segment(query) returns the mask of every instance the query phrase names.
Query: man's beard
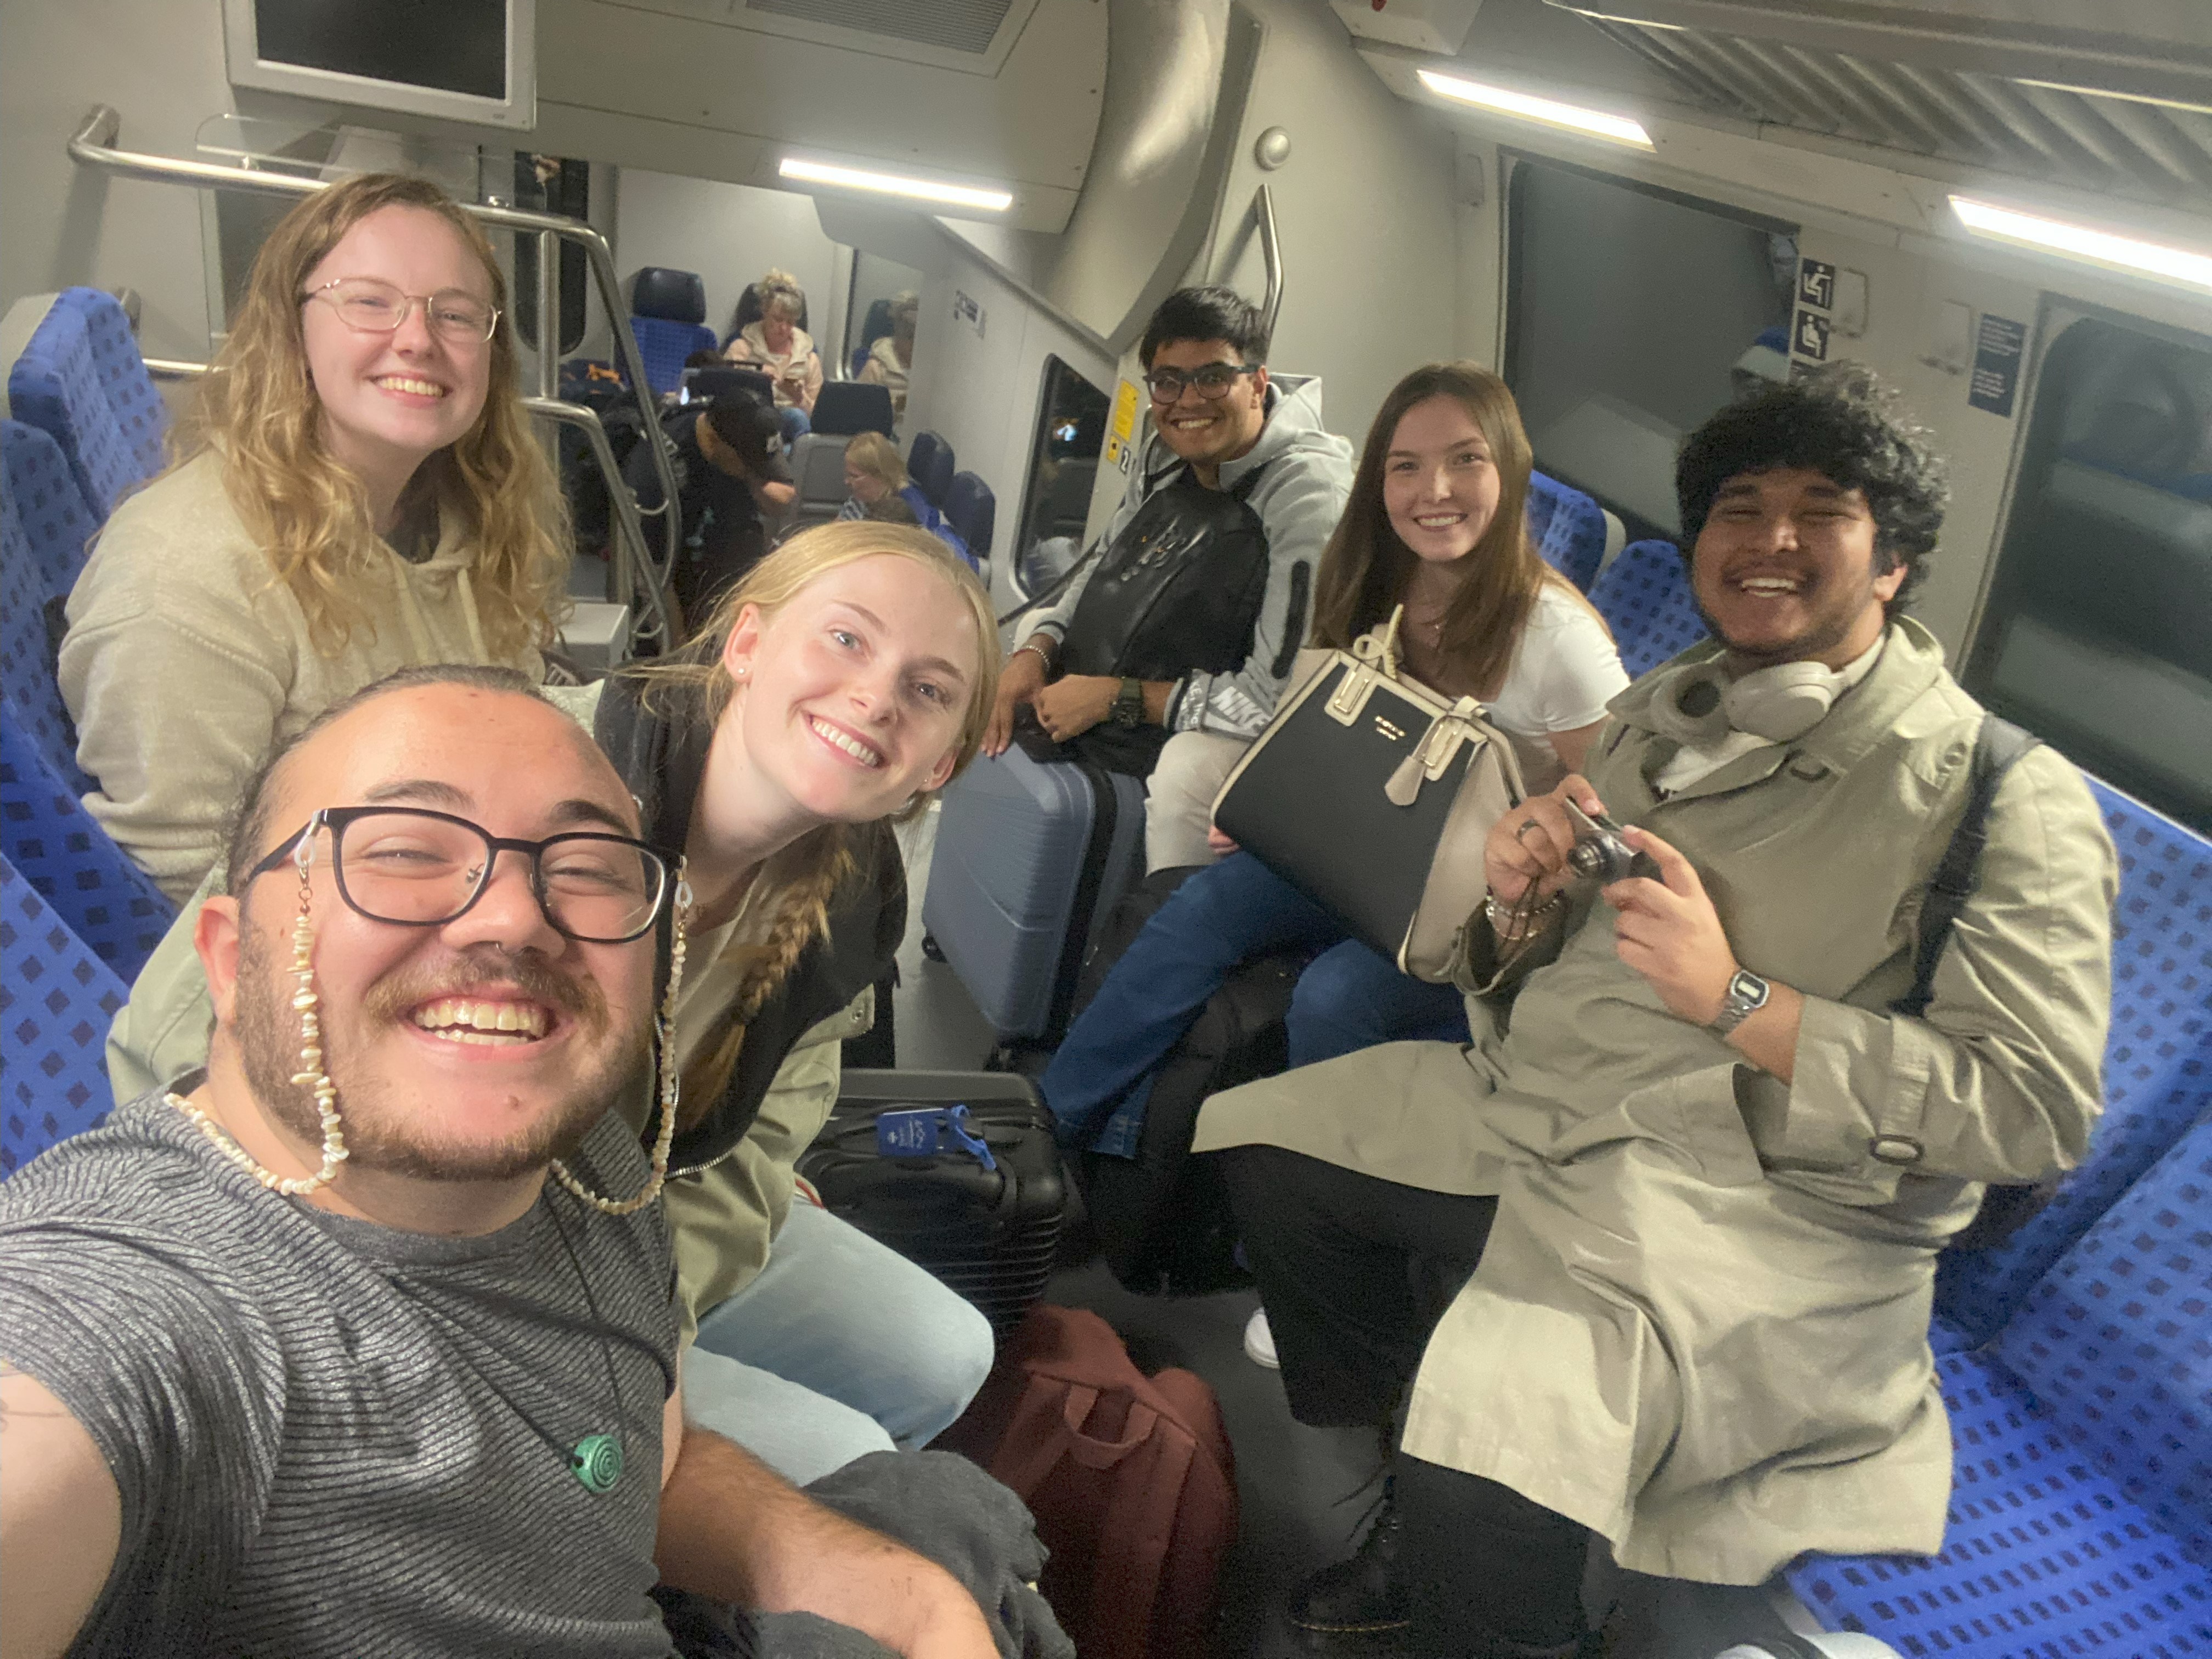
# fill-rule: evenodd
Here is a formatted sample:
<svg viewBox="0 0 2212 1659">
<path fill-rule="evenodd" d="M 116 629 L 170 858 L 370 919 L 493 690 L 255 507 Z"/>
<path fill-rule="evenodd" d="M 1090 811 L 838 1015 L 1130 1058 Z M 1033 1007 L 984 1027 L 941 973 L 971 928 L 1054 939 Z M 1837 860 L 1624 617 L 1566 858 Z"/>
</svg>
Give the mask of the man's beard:
<svg viewBox="0 0 2212 1659">
<path fill-rule="evenodd" d="M 337 1087 L 337 1104 L 350 1166 L 424 1180 L 457 1183 L 510 1180 L 571 1156 L 613 1103 L 634 1060 L 634 1045 L 605 1042 L 611 1021 L 605 998 L 595 982 L 554 972 L 534 956 L 489 952 L 396 973 L 377 981 L 343 1023 L 363 1038 L 382 1025 L 405 1023 L 409 1011 L 435 997 L 493 985 L 508 987 L 579 1025 L 582 1040 L 570 1049 L 580 1058 L 599 1055 L 599 1063 L 574 1076 L 550 1109 L 501 1140 L 459 1146 L 422 1132 L 435 1123 L 439 1102 L 397 1102 L 386 1080 L 353 1075 L 334 1009 L 320 1007 L 325 1071 Z M 295 1080 L 302 1041 L 298 1012 L 291 1006 L 289 969 L 280 975 L 258 930 L 241 927 L 237 995 L 237 1035 L 247 1081 L 261 1106 L 310 1148 L 320 1146 L 324 1133 L 312 1091 Z"/>
</svg>

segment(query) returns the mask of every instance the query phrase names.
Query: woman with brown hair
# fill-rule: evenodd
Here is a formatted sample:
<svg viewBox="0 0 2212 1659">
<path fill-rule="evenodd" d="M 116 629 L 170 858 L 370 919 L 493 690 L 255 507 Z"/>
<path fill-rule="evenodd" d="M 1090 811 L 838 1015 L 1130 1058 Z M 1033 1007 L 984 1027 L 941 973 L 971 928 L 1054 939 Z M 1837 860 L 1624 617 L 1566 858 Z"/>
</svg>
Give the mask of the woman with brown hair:
<svg viewBox="0 0 2212 1659">
<path fill-rule="evenodd" d="M 1344 514 L 1323 556 L 1316 580 L 1312 643 L 1344 649 L 1404 605 L 1399 650 L 1408 675 L 1447 697 L 1474 695 L 1514 745 L 1528 788 L 1547 790 L 1579 763 L 1612 696 L 1628 684 L 1607 628 L 1578 592 L 1540 559 L 1526 533 L 1523 514 L 1533 459 L 1516 404 L 1501 379 L 1472 362 L 1431 364 L 1404 378 L 1385 400 L 1369 433 Z M 1288 1016 L 1289 1064 L 1293 1067 L 1383 1042 L 1418 1037 L 1465 1041 L 1465 1012 L 1457 990 L 1417 981 L 1354 939 L 1336 918 L 1253 855 L 1218 844 L 1231 855 L 1188 878 L 1146 925 L 1070 1030 L 1042 1083 L 1066 1141 L 1128 1155 L 1153 1072 L 1237 964 L 1262 951 L 1304 945 L 1320 952 L 1300 977 Z"/>
<path fill-rule="evenodd" d="M 69 599 L 59 684 L 79 732 L 79 763 L 98 783 L 87 808 L 173 899 L 189 896 L 217 858 L 224 814 L 261 757 L 337 700 L 404 665 L 453 661 L 505 665 L 539 678 L 538 647 L 550 642 L 569 556 L 560 494 L 516 392 L 515 350 L 500 268 L 477 224 L 433 184 L 395 174 L 351 178 L 303 200 L 283 218 L 261 249 L 225 343 L 176 438 L 170 469 L 115 510 Z"/>
</svg>

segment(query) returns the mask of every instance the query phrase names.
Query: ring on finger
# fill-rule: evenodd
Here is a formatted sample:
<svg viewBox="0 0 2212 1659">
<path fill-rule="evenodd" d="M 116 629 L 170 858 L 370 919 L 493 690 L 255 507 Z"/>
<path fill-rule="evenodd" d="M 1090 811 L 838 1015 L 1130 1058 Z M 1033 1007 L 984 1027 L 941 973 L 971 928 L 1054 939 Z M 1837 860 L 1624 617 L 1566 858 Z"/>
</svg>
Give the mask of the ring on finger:
<svg viewBox="0 0 2212 1659">
<path fill-rule="evenodd" d="M 1541 824 L 1533 817 L 1523 820 L 1515 831 L 1516 842 L 1523 841 L 1529 831 L 1540 829 Z"/>
</svg>

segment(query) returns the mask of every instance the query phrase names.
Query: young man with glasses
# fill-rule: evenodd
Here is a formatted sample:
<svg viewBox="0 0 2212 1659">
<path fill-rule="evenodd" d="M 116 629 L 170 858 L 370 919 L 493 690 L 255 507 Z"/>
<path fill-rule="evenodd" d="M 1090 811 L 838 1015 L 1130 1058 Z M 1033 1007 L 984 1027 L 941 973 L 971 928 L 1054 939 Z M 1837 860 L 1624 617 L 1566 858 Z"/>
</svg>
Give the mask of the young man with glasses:
<svg viewBox="0 0 2212 1659">
<path fill-rule="evenodd" d="M 741 1644 L 723 1603 L 827 1618 L 902 1653 L 988 1659 L 995 1639 L 975 1595 L 941 1567 L 798 1492 L 731 1443 L 684 1423 L 660 1170 L 609 1105 L 653 1026 L 653 932 L 690 894 L 672 859 L 637 838 L 637 807 L 588 735 L 509 672 L 441 667 L 398 675 L 336 707 L 256 778 L 228 848 L 228 894 L 206 902 L 196 934 L 218 1013 L 207 1066 L 34 1160 L 0 1190 L 0 1649 L 26 1654 L 538 1655 L 665 1659 L 678 1645 L 649 1592 Z M 1025 1558 L 978 1570 L 989 1548 L 962 1559 L 1000 1619 L 1051 1623 L 1018 1587 L 1042 1563 Z M 961 1475 L 931 1537 L 933 1548 L 989 1530 L 968 1516 L 1003 1496 Z M 744 1644 L 702 1650 L 779 1652 L 791 1628 L 764 1617 Z M 834 1479 L 866 1503 L 866 1459 Z"/>
<path fill-rule="evenodd" d="M 1178 289 L 1158 307 L 1139 343 L 1153 429 L 1137 456 L 1126 495 L 1102 538 L 1103 553 L 1085 562 L 1065 588 L 1036 612 L 1028 635 L 1006 664 L 984 751 L 996 756 L 1007 747 L 1018 708 L 1028 704 L 1048 736 L 1067 743 L 1105 722 L 1173 733 L 1150 774 L 1146 861 L 1151 870 L 1212 861 L 1207 843 L 1212 797 L 1240 752 L 1269 720 L 1307 629 L 1314 571 L 1351 489 L 1352 446 L 1322 428 L 1319 378 L 1270 374 L 1266 322 L 1255 307 L 1226 287 Z M 1266 537 L 1267 565 L 1264 591 L 1243 662 L 1226 672 L 1191 671 L 1172 678 L 1142 679 L 1061 671 L 1091 642 L 1071 637 L 1089 580 L 1157 494 L 1187 483 L 1239 496 L 1256 516 Z M 1180 556 L 1203 559 L 1204 542 Z"/>
</svg>

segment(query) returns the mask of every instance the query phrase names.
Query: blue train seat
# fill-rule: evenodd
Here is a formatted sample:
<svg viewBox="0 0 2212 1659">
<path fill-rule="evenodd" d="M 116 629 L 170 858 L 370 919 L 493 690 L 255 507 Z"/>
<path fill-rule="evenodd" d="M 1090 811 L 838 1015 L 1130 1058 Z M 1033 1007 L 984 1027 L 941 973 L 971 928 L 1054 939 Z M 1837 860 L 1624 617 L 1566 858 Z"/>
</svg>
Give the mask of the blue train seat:
<svg viewBox="0 0 2212 1659">
<path fill-rule="evenodd" d="M 1603 510 L 1594 498 L 1538 472 L 1531 472 L 1526 509 L 1527 533 L 1542 557 L 1586 593 L 1597 575 L 1606 550 L 1607 527 Z"/>
<path fill-rule="evenodd" d="M 43 430 L 53 438 L 68 460 L 76 484 L 92 511 L 103 520 L 122 495 L 147 477 L 100 381 L 82 311 L 65 301 L 57 301 L 37 326 L 9 374 L 9 393 L 13 416 Z"/>
<path fill-rule="evenodd" d="M 57 775 L 73 788 L 88 789 L 93 786 L 76 765 L 75 732 L 55 678 L 54 641 L 48 624 L 51 594 L 28 539 L 13 489 L 0 492 L 0 690 L 14 706 L 15 718 Z"/>
<path fill-rule="evenodd" d="M 665 395 L 678 389 L 686 358 L 696 352 L 718 350 L 717 337 L 704 325 L 705 301 L 703 282 L 696 273 L 645 266 L 632 276 L 630 327 L 641 356 L 648 385 L 655 394 Z"/>
<path fill-rule="evenodd" d="M 97 1127 L 113 1104 L 104 1060 L 104 1042 L 114 1016 L 128 999 L 126 984 L 77 939 L 3 854 L 0 855 L 0 1026 L 8 1032 L 9 1062 L 0 1093 L 0 1178 L 4 1178 L 61 1139 Z"/>
<path fill-rule="evenodd" d="M 2121 1659 L 2212 1652 L 2212 1441 L 2207 1436 L 2207 1353 L 2212 1353 L 2212 1122 L 2198 1123 L 2081 1237 L 2039 1283 L 1990 1348 L 1941 1355 L 1936 1363 L 1954 1440 L 1954 1474 L 1943 1552 L 1935 1558 L 1808 1558 L 1788 1573 L 1791 1586 L 1828 1627 L 1869 1633 L 1909 1655 L 2108 1655 Z"/>
<path fill-rule="evenodd" d="M 2114 919 L 2112 1012 L 2104 1067 L 2105 1108 L 2082 1166 L 2069 1173 L 2048 1206 L 1996 1249 L 1947 1253 L 1939 1261 L 1935 1303 L 1940 1339 L 1965 1346 L 1984 1342 L 2007 1323 L 2052 1266 L 2212 1105 L 2212 843 L 2094 780 L 2090 781 L 2118 853 L 2122 880 Z"/>
<path fill-rule="evenodd" d="M 908 470 L 914 483 L 933 505 L 944 508 L 956 465 L 953 447 L 937 433 L 927 430 L 916 433 L 909 450 Z"/>
<path fill-rule="evenodd" d="M 1634 678 L 1705 637 L 1707 630 L 1692 599 L 1684 561 L 1674 544 L 1662 539 L 1629 543 L 1592 586 L 1588 597 L 1613 631 L 1624 668 Z"/>
<path fill-rule="evenodd" d="M 82 806 L 76 793 L 48 761 L 9 697 L 0 696 L 0 849 L 64 923 L 126 983 L 134 979 L 174 919 L 174 907 Z"/>
<path fill-rule="evenodd" d="M 65 599 L 82 567 L 89 541 L 98 529 L 98 521 L 86 504 L 59 446 L 46 432 L 18 421 L 0 420 L 0 485 L 10 497 L 49 599 Z"/>
<path fill-rule="evenodd" d="M 823 385 L 810 419 L 812 431 L 828 435 L 849 437 L 864 431 L 874 431 L 888 438 L 895 434 L 890 391 L 879 384 L 835 380 Z"/>
<path fill-rule="evenodd" d="M 995 496 L 986 482 L 972 471 L 956 473 L 941 506 L 946 518 L 966 544 L 969 563 L 980 570 L 988 567 L 995 526 Z"/>
<path fill-rule="evenodd" d="M 77 286 L 63 291 L 59 303 L 73 307 L 83 319 L 99 384 L 117 418 L 143 477 L 151 478 L 163 465 L 163 442 L 169 423 L 168 410 L 145 363 L 125 311 L 113 295 L 95 289 Z"/>
</svg>

